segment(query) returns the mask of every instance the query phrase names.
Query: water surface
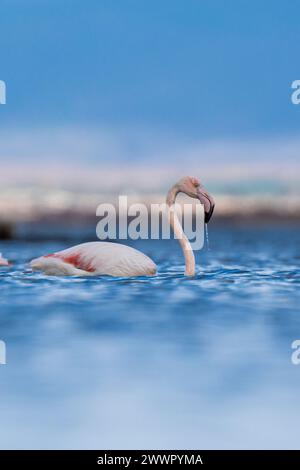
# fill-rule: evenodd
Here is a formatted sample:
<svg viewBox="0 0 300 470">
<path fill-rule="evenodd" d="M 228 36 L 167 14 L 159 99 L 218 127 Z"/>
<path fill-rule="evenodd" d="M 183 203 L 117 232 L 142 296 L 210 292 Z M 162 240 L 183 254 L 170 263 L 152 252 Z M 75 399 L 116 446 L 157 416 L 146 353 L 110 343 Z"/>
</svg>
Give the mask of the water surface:
<svg viewBox="0 0 300 470">
<path fill-rule="evenodd" d="M 0 448 L 290 448 L 299 448 L 298 425 L 299 413 L 300 367 L 291 364 L 292 340 L 300 339 L 299 294 L 300 274 L 299 227 L 239 228 L 210 226 L 210 250 L 197 253 L 197 275 L 192 278 L 184 278 L 182 255 L 175 241 L 139 241 L 131 244 L 152 257 L 158 264 L 159 274 L 152 278 L 121 279 L 105 277 L 89 278 L 56 278 L 30 272 L 27 263 L 31 258 L 69 246 L 67 242 L 32 242 L 18 241 L 1 243 L 0 250 L 15 263 L 10 269 L 0 269 L 0 338 L 7 343 L 7 365 L 0 367 Z"/>
</svg>

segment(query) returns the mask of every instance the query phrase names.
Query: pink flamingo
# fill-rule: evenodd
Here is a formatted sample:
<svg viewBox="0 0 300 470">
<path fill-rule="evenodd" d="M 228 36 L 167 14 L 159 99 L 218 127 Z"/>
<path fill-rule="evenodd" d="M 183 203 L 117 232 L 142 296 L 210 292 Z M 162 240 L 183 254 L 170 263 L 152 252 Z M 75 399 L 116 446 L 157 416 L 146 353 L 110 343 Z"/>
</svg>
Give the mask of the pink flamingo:
<svg viewBox="0 0 300 470">
<path fill-rule="evenodd" d="M 35 271 L 42 271 L 46 274 L 51 275 L 68 275 L 72 276 L 103 275 L 108 275 L 118 277 L 147 276 L 155 275 L 157 268 L 154 262 L 147 256 L 141 252 L 128 246 L 116 243 L 98 241 L 85 243 L 61 251 L 37 258 L 31 261 L 31 268 Z M 205 223 L 208 223 L 212 215 L 215 206 L 213 198 L 207 193 L 197 178 L 191 177 L 184 177 L 169 190 L 166 201 L 169 212 L 169 221 L 180 244 L 185 258 L 185 274 L 192 277 L 195 273 L 195 258 L 190 244 L 188 239 L 184 233 L 179 220 L 173 208 L 178 193 L 184 193 L 193 198 L 198 198 L 204 207 L 205 219 Z"/>
<path fill-rule="evenodd" d="M 0 266 L 9 266 L 10 263 L 4 258 L 3 259 L 1 252 L 0 255 Z"/>
</svg>

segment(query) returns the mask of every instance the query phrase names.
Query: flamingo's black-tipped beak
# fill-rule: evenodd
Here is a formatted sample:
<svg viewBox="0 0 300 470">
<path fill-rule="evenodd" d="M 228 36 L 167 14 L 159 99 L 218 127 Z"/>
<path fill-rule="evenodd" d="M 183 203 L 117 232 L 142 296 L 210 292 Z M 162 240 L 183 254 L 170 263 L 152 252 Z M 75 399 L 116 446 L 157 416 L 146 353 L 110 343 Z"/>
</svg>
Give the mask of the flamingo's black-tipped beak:
<svg viewBox="0 0 300 470">
<path fill-rule="evenodd" d="M 198 198 L 201 203 L 204 207 L 205 219 L 205 223 L 208 223 L 212 216 L 215 207 L 215 203 L 214 200 L 210 194 L 206 192 L 206 191 L 203 186 L 199 186 L 198 191 Z"/>
</svg>

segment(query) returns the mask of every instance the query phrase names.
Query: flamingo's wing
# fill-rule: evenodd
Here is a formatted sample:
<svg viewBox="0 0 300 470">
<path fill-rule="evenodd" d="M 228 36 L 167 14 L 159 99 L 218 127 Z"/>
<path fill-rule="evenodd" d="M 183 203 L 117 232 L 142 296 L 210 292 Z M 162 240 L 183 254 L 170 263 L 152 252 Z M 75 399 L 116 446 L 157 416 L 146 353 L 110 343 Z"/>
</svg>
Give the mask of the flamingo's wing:
<svg viewBox="0 0 300 470">
<path fill-rule="evenodd" d="M 127 276 L 152 275 L 156 273 L 156 266 L 151 259 L 142 253 L 130 247 L 120 244 L 104 242 L 91 242 L 75 246 L 71 248 L 55 253 L 35 259 L 31 263 L 32 270 L 40 270 L 51 275 L 98 275 Z"/>
</svg>

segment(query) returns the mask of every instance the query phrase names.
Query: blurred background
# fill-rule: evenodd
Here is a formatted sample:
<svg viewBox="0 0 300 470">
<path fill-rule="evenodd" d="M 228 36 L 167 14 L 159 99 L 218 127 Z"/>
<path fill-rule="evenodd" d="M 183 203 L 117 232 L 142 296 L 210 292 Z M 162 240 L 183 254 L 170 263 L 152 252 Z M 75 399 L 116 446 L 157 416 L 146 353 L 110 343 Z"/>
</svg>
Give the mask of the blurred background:
<svg viewBox="0 0 300 470">
<path fill-rule="evenodd" d="M 291 82 L 298 78 L 297 49 L 300 34 L 298 22 L 299 2 L 294 0 L 290 10 L 280 1 L 189 1 L 140 2 L 136 0 L 116 1 L 42 0 L 4 0 L 1 7 L 0 34 L 2 48 L 1 77 L 7 83 L 7 104 L 0 107 L 0 214 L 2 237 L 18 230 L 18 224 L 49 220 L 94 222 L 97 204 L 113 200 L 119 194 L 129 194 L 133 200 L 150 202 L 164 199 L 167 189 L 179 177 L 186 174 L 198 176 L 215 196 L 217 201 L 216 218 L 240 221 L 251 218 L 258 220 L 298 220 L 300 212 L 299 160 L 300 140 L 299 136 L 300 108 L 291 102 Z"/>
</svg>

